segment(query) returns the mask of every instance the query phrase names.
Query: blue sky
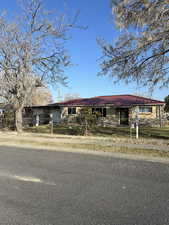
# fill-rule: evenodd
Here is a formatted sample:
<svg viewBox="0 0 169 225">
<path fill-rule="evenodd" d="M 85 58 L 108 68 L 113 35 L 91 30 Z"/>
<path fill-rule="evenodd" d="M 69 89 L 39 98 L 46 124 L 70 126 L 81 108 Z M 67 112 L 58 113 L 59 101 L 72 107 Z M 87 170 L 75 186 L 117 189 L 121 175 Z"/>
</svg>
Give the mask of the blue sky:
<svg viewBox="0 0 169 225">
<path fill-rule="evenodd" d="M 67 43 L 67 48 L 72 60 L 73 66 L 65 72 L 69 78 L 69 87 L 65 88 L 65 87 L 60 86 L 60 93 L 63 97 L 67 93 L 78 93 L 82 97 L 90 97 L 102 95 L 127 94 L 132 94 L 137 93 L 146 94 L 147 90 L 144 88 L 139 88 L 134 84 L 127 85 L 122 82 L 115 85 L 112 80 L 107 77 L 98 77 L 97 74 L 99 71 L 99 64 L 98 60 L 101 55 L 101 51 L 96 41 L 96 37 L 103 37 L 107 41 L 112 42 L 117 39 L 119 31 L 116 29 L 111 16 L 110 1 L 108 0 L 44 0 L 45 7 L 50 10 L 58 10 L 65 8 L 72 15 L 78 10 L 80 10 L 80 16 L 79 14 L 78 24 L 81 25 L 88 26 L 88 29 L 85 30 L 75 29 L 70 34 L 72 38 Z M 7 9 L 11 13 L 17 11 L 17 5 L 15 0 L 10 1 L 4 1 L 1 4 L 1 9 Z M 161 89 L 163 90 L 156 89 L 151 97 L 158 99 L 162 99 L 169 94 L 167 89 Z M 58 100 L 58 90 L 54 89 L 52 92 L 54 98 L 54 102 Z"/>
</svg>

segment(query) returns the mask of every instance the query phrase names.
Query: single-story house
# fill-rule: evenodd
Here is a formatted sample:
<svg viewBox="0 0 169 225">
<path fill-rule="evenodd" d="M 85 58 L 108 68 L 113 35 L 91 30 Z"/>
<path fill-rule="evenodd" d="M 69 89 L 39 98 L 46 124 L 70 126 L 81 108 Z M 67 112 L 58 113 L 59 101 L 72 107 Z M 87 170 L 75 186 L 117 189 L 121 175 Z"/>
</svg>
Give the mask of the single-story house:
<svg viewBox="0 0 169 225">
<path fill-rule="evenodd" d="M 98 112 L 100 116 L 98 120 L 98 124 L 105 126 L 120 126 L 118 125 L 124 126 L 129 125 L 137 121 L 141 124 L 152 126 L 160 125 L 161 126 L 163 125 L 165 117 L 164 108 L 165 103 L 162 101 L 152 99 L 133 95 L 114 95 L 110 96 L 101 96 L 90 98 L 83 98 L 70 100 L 42 106 L 31 107 L 34 117 L 36 116 L 40 122 L 43 120 L 39 119 L 45 116 L 43 115 L 52 115 L 53 119 L 53 122 L 57 124 L 62 123 L 75 123 L 77 122 L 76 118 L 80 115 L 80 109 L 84 107 L 90 107 L 93 113 Z"/>
</svg>

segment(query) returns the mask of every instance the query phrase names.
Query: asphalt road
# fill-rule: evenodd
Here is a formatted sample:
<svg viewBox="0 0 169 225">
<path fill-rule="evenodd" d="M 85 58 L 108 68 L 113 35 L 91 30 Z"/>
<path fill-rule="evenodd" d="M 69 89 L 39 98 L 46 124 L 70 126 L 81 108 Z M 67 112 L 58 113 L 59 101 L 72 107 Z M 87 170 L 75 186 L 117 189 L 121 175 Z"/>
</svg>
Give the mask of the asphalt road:
<svg viewBox="0 0 169 225">
<path fill-rule="evenodd" d="M 0 224 L 43 225 L 125 225 L 134 225 L 138 224 L 143 225 L 165 225 L 169 224 L 169 165 L 165 164 L 115 158 L 74 153 L 35 150 L 0 147 Z"/>
</svg>

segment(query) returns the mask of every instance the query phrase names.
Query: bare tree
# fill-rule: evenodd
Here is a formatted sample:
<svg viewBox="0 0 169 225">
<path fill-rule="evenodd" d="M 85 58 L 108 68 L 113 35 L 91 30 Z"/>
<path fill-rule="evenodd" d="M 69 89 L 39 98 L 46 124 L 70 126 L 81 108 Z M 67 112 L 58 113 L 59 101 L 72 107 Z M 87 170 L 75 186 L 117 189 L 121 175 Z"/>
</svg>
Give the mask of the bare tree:
<svg viewBox="0 0 169 225">
<path fill-rule="evenodd" d="M 52 95 L 48 89 L 43 87 L 44 88 L 36 88 L 32 94 L 32 97 L 30 102 L 29 105 L 33 106 L 37 105 L 35 106 L 42 105 L 40 106 L 45 105 L 52 103 L 53 101 Z"/>
<path fill-rule="evenodd" d="M 103 56 L 101 59 L 101 75 L 108 75 L 114 78 L 115 82 L 121 80 L 128 82 L 134 81 L 151 88 L 155 85 L 163 86 L 167 86 L 169 82 L 169 13 L 168 0 L 158 0 L 154 1 L 144 0 L 111 0 L 112 6 L 113 17 L 115 20 L 117 27 L 120 28 L 121 33 L 117 41 L 110 45 L 103 40 L 98 40 L 103 52 Z"/>
<path fill-rule="evenodd" d="M 43 5 L 41 0 L 22 0 L 22 17 L 19 17 L 15 20 L 9 20 L 6 14 L 1 14 L 0 17 L 0 96 L 4 98 L 7 102 L 12 103 L 15 113 L 16 128 L 18 132 L 22 131 L 22 108 L 30 102 L 31 93 L 33 93 L 34 89 L 45 84 L 46 85 L 56 84 L 58 82 L 65 84 L 67 78 L 64 74 L 64 68 L 70 65 L 69 58 L 64 47 L 65 42 L 67 39 L 67 31 L 72 28 L 74 21 L 71 22 L 66 19 L 65 15 L 58 14 L 54 15 L 44 10 Z"/>
</svg>

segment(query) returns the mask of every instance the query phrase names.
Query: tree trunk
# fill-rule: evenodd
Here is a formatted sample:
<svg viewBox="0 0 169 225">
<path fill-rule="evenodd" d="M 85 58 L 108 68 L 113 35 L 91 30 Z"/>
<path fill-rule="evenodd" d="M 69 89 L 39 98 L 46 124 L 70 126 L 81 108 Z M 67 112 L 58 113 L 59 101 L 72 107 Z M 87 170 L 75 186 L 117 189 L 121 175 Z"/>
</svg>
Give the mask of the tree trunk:
<svg viewBox="0 0 169 225">
<path fill-rule="evenodd" d="M 85 121 L 85 134 L 87 137 L 88 133 L 88 124 L 86 119 Z"/>
<path fill-rule="evenodd" d="M 15 128 L 18 133 L 21 133 L 22 131 L 22 109 L 24 108 L 21 107 L 19 108 L 15 111 Z"/>
</svg>

